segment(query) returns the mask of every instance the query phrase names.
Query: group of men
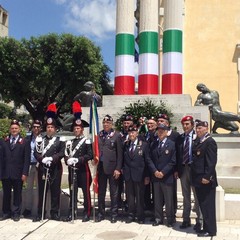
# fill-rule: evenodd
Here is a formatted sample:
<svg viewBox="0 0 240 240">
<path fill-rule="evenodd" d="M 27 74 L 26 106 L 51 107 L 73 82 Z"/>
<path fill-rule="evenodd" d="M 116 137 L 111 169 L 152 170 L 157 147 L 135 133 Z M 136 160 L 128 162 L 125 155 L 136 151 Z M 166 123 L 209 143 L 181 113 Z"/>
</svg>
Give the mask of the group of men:
<svg viewBox="0 0 240 240">
<path fill-rule="evenodd" d="M 118 219 L 118 210 L 122 199 L 122 195 L 126 195 L 127 211 L 127 218 L 126 223 L 137 222 L 142 225 L 145 219 L 144 210 L 153 207 L 154 219 L 152 225 L 157 226 L 165 223 L 169 227 L 173 227 L 176 221 L 177 201 L 177 179 L 180 178 L 183 197 L 183 221 L 179 228 L 184 229 L 191 226 L 190 216 L 191 210 L 191 192 L 193 192 L 195 201 L 196 221 L 194 228 L 199 236 L 216 236 L 216 226 L 215 197 L 217 182 L 215 167 L 217 162 L 217 144 L 208 132 L 208 122 L 199 120 L 195 123 L 192 116 L 186 116 L 181 119 L 183 130 L 182 135 L 170 128 L 170 119 L 165 113 L 146 119 L 147 133 L 141 133 L 139 124 L 134 124 L 134 116 L 124 115 L 122 132 L 114 130 L 113 119 L 109 114 L 102 119 L 103 130 L 98 133 L 99 153 L 99 162 L 97 166 L 98 192 L 98 210 L 95 221 L 100 222 L 106 218 L 105 200 L 108 183 L 110 192 L 110 222 L 115 223 Z M 46 216 L 46 205 L 47 189 L 50 188 L 51 194 L 51 200 L 50 219 L 59 220 L 62 168 L 62 159 L 64 159 L 69 171 L 69 187 L 70 191 L 69 214 L 63 221 L 70 221 L 76 218 L 78 187 L 82 188 L 84 199 L 84 212 L 82 222 L 90 221 L 91 207 L 90 187 L 92 180 L 89 163 L 93 158 L 93 152 L 91 142 L 83 134 L 84 128 L 88 125 L 79 117 L 74 118 L 72 129 L 75 137 L 67 142 L 61 137 L 56 136 L 56 121 L 52 118 L 46 118 L 46 133 L 43 137 L 41 133 L 42 122 L 34 120 L 32 126 L 32 134 L 25 138 L 21 137 L 19 123 L 15 120 L 11 121 L 9 137 L 0 141 L 0 176 L 3 186 L 3 216 L 1 220 L 11 218 L 15 221 L 20 221 L 22 201 L 21 196 L 23 182 L 27 181 L 27 200 L 23 216 L 28 217 L 32 215 L 31 209 L 33 205 L 31 201 L 34 178 L 37 174 L 38 202 L 38 214 L 32 221 L 42 221 Z M 11 192 L 13 188 L 13 203 L 11 207 Z"/>
</svg>

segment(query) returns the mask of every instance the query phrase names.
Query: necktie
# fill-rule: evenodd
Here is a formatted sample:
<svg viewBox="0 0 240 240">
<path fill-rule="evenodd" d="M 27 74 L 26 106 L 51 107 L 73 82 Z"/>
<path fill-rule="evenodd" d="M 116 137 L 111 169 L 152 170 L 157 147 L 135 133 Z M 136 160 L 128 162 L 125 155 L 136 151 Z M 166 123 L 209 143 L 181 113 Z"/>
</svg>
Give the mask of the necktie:
<svg viewBox="0 0 240 240">
<path fill-rule="evenodd" d="M 134 149 L 134 142 L 131 142 L 130 149 L 131 150 L 129 150 L 131 155 L 133 155 Z"/>
<path fill-rule="evenodd" d="M 186 135 L 185 138 L 185 144 L 183 150 L 183 164 L 188 164 L 189 162 L 189 135 Z"/>
<path fill-rule="evenodd" d="M 11 150 L 13 150 L 13 149 L 15 145 L 15 137 L 13 137 L 10 145 Z"/>
<path fill-rule="evenodd" d="M 161 149 L 162 147 L 162 143 L 164 142 L 160 141 L 158 145 L 158 149 Z"/>
</svg>

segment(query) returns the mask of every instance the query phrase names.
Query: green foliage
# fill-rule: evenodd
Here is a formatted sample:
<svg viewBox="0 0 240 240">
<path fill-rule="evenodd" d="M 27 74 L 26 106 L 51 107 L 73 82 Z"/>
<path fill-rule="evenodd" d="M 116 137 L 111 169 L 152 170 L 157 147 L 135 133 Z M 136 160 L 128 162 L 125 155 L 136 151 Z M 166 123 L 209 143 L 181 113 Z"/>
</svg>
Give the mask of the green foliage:
<svg viewBox="0 0 240 240">
<path fill-rule="evenodd" d="M 110 81 L 109 77 L 110 69 L 104 64 L 99 47 L 94 45 L 94 43 L 85 37 L 81 36 L 74 36 L 70 34 L 64 34 L 60 35 L 54 34 L 50 34 L 37 37 L 31 37 L 30 40 L 22 39 L 20 42 L 12 38 L 0 38 L 0 92 L 4 101 L 8 102 L 14 100 L 16 107 L 24 105 L 32 118 L 36 118 L 43 120 L 48 104 L 57 100 L 59 113 L 57 114 L 62 114 L 66 112 L 70 112 L 70 106 L 75 95 L 82 91 L 84 83 L 91 80 L 95 85 L 96 91 L 101 94 L 103 91 L 102 87 L 107 85 Z"/>
<path fill-rule="evenodd" d="M 9 135 L 9 130 L 11 119 L 0 119 L 0 138 L 4 138 Z M 26 132 L 24 128 L 22 126 L 21 128 L 21 132 L 20 132 L 23 137 L 26 136 Z"/>
<path fill-rule="evenodd" d="M 162 101 L 160 99 L 159 104 L 154 103 L 153 101 L 149 99 L 146 99 L 142 101 L 138 100 L 137 102 L 133 103 L 132 103 L 128 106 L 126 106 L 120 116 L 117 120 L 115 125 L 118 130 L 122 129 L 121 128 L 122 122 L 122 117 L 124 114 L 131 115 L 134 117 L 134 123 L 137 124 L 140 117 L 145 117 L 148 119 L 152 117 L 156 118 L 160 113 L 169 115 L 170 120 L 173 116 L 173 112 L 172 114 L 170 107 L 166 105 L 167 104 Z"/>
<path fill-rule="evenodd" d="M 12 111 L 12 108 L 9 106 L 3 103 L 0 103 L 0 119 L 4 118 L 8 118 Z"/>
</svg>

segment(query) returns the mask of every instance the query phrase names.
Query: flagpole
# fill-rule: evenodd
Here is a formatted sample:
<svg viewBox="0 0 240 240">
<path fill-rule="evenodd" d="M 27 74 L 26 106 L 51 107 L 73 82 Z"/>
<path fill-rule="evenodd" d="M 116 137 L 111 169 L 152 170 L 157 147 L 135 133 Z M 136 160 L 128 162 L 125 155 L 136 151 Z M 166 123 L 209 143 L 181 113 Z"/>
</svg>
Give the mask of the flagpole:
<svg viewBox="0 0 240 240">
<path fill-rule="evenodd" d="M 90 126 L 89 130 L 92 142 L 93 156 L 93 167 L 94 165 L 93 172 L 93 193 L 94 191 L 93 200 L 93 220 L 95 223 L 96 217 L 96 209 L 95 211 L 96 203 L 96 192 L 98 192 L 98 182 L 97 169 L 99 158 L 98 142 L 99 124 L 98 118 L 97 105 L 95 96 L 94 96 L 91 103 L 90 110 Z"/>
</svg>

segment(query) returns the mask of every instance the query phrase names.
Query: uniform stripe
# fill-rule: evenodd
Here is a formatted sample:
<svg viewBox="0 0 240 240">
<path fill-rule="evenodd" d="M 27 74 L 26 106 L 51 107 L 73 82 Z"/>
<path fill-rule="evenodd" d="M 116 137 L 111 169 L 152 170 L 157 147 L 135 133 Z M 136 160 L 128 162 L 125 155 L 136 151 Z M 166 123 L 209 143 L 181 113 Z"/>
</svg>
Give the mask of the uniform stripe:
<svg viewBox="0 0 240 240">
<path fill-rule="evenodd" d="M 153 74 L 158 75 L 158 55 L 156 54 L 147 53 L 145 54 L 141 54 L 139 57 L 139 75 L 144 74 Z"/>
<path fill-rule="evenodd" d="M 116 56 L 121 55 L 134 55 L 135 46 L 134 45 L 134 35 L 130 34 L 127 34 L 123 33 L 121 34 L 117 34 L 116 37 L 116 47 L 115 54 Z"/>
<path fill-rule="evenodd" d="M 147 53 L 153 53 L 158 54 L 158 32 L 150 32 L 144 31 L 139 34 L 139 48 L 140 54 Z"/>
<path fill-rule="evenodd" d="M 135 80 L 134 76 L 117 76 L 119 77 L 115 77 L 115 83 L 114 94 L 117 95 L 131 95 L 135 94 Z"/>
<path fill-rule="evenodd" d="M 163 76 L 165 74 L 173 73 L 182 74 L 183 70 L 182 61 L 182 53 L 174 52 L 163 53 L 163 67 L 162 72 Z"/>
<path fill-rule="evenodd" d="M 180 74 L 166 74 L 162 76 L 162 94 L 182 94 L 182 75 Z"/>
<path fill-rule="evenodd" d="M 128 76 L 134 76 L 134 56 L 128 55 L 120 55 L 115 57 L 115 77 L 127 75 Z"/>
<path fill-rule="evenodd" d="M 91 186 L 90 180 L 91 176 L 89 167 L 88 163 L 85 163 L 86 179 L 86 191 L 87 197 L 86 195 L 87 201 L 87 209 L 84 210 L 87 210 L 87 216 L 89 216 L 90 218 L 91 212 L 91 203 L 90 188 L 90 184 Z"/>
<path fill-rule="evenodd" d="M 139 75 L 138 80 L 138 94 L 158 94 L 159 90 L 158 80 L 158 75 L 146 74 L 142 74 L 144 75 Z"/>
<path fill-rule="evenodd" d="M 163 34 L 163 53 L 170 52 L 182 52 L 182 31 L 178 30 L 165 30 Z"/>
</svg>

